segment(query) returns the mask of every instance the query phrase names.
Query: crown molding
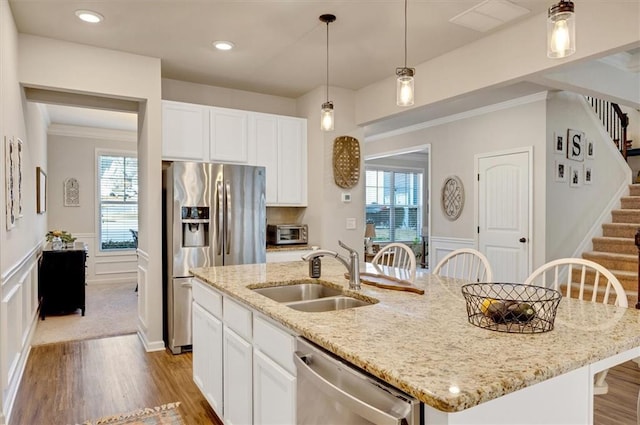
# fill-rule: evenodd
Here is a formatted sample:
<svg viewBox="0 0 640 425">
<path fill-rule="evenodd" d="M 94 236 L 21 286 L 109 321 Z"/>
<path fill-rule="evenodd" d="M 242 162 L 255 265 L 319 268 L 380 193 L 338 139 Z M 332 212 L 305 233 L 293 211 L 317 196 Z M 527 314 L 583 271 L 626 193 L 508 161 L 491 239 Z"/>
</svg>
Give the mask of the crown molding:
<svg viewBox="0 0 640 425">
<path fill-rule="evenodd" d="M 99 139 L 128 142 L 137 142 L 137 133 L 132 131 L 99 128 L 78 126 L 59 124 L 54 123 L 48 126 L 47 135 L 75 137 Z"/>
<path fill-rule="evenodd" d="M 425 122 L 369 136 L 365 138 L 365 143 L 375 141 L 413 132 L 473 117 L 514 107 L 547 99 L 549 91 L 543 91 L 541 92 L 478 108 Z"/>
</svg>

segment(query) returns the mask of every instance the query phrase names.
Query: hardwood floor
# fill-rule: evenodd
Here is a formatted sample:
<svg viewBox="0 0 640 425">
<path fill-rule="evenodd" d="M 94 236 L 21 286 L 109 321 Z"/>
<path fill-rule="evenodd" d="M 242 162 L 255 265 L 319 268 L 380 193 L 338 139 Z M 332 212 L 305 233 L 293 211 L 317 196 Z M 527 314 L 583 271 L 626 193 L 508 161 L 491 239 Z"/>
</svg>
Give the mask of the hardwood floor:
<svg viewBox="0 0 640 425">
<path fill-rule="evenodd" d="M 74 424 L 106 416 L 177 401 L 181 402 L 179 411 L 186 424 L 222 424 L 192 381 L 191 352 L 175 356 L 167 351 L 146 353 L 136 334 L 108 338 L 60 343 L 34 347 L 31 352 L 17 397 L 10 425 L 61 424 Z M 607 379 L 610 393 L 594 397 L 594 425 L 636 425 L 636 403 L 640 386 L 640 369 L 636 363 L 629 361 L 610 370 Z"/>
<path fill-rule="evenodd" d="M 182 402 L 178 409 L 186 424 L 222 424 L 192 381 L 191 353 L 173 356 L 169 351 L 146 353 L 137 335 L 125 335 L 109 338 L 67 342 L 33 347 L 21 383 L 12 415 L 10 425 L 61 424 L 76 424 L 88 420 L 177 401 Z"/>
</svg>

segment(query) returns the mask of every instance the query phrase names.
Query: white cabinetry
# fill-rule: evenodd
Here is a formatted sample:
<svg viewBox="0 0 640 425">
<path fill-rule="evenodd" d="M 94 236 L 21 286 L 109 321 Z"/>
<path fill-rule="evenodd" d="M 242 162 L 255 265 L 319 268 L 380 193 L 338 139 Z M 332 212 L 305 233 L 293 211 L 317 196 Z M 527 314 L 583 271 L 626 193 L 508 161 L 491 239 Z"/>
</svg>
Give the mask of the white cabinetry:
<svg viewBox="0 0 640 425">
<path fill-rule="evenodd" d="M 253 123 L 252 127 L 256 150 L 256 163 L 266 167 L 267 181 L 267 190 L 266 197 L 268 206 L 305 206 L 307 202 L 307 157 L 306 120 L 298 118 L 256 113 L 252 115 Z"/>
<path fill-rule="evenodd" d="M 201 161 L 209 157 L 209 111 L 207 106 L 169 101 L 163 101 L 162 106 L 162 159 Z"/>
<path fill-rule="evenodd" d="M 294 424 L 296 416 L 296 370 L 293 358 L 295 347 L 295 336 L 255 311 L 221 293 L 207 284 L 195 279 L 193 287 L 193 379 L 218 416 L 227 424 Z"/>
<path fill-rule="evenodd" d="M 222 337 L 223 329 L 222 322 L 209 313 L 196 302 L 193 302 L 193 319 L 192 323 L 193 329 L 193 377 L 194 381 L 216 413 L 222 416 L 223 410 L 223 398 L 222 345 L 223 341 Z"/>
<path fill-rule="evenodd" d="M 222 108 L 210 108 L 210 161 L 240 163 L 249 164 L 248 112 L 244 111 Z"/>
</svg>

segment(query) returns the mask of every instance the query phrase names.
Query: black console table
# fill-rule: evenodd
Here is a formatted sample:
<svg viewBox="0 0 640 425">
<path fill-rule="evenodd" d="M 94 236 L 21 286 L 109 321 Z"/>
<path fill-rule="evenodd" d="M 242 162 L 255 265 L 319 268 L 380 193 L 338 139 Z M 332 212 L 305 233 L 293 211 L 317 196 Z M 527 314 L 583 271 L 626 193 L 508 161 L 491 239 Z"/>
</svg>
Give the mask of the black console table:
<svg viewBox="0 0 640 425">
<path fill-rule="evenodd" d="M 80 309 L 83 317 L 85 313 L 85 268 L 87 252 L 83 244 L 76 244 L 73 249 L 54 250 L 48 249 L 43 250 L 39 266 L 39 285 L 40 313 L 41 319 L 44 320 L 47 314 L 73 313 Z"/>
</svg>

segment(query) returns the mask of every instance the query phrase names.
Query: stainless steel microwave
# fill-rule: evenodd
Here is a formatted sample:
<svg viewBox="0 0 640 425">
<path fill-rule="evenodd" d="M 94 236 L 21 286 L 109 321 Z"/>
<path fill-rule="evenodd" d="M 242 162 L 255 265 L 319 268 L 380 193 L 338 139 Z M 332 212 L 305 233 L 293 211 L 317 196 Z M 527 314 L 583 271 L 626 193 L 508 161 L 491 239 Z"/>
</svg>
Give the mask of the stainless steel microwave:
<svg viewBox="0 0 640 425">
<path fill-rule="evenodd" d="M 308 243 L 308 229 L 306 224 L 278 224 L 276 225 L 267 225 L 267 243 L 274 245 L 300 244 L 304 244 Z"/>
</svg>

